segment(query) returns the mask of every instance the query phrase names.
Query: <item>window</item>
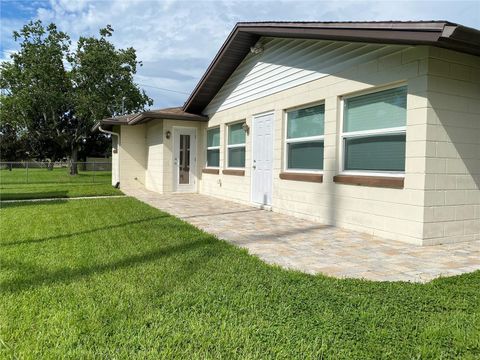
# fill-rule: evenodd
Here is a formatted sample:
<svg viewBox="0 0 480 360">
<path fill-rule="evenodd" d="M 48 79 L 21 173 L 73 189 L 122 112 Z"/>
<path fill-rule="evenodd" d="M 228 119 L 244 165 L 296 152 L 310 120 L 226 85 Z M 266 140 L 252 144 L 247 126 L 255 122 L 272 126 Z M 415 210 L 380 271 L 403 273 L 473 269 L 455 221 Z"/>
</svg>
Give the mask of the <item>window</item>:
<svg viewBox="0 0 480 360">
<path fill-rule="evenodd" d="M 243 127 L 244 122 L 240 123 L 235 123 L 228 126 L 228 133 L 227 156 L 227 167 L 240 168 L 245 168 L 245 142 L 246 136 Z"/>
<path fill-rule="evenodd" d="M 287 112 L 286 151 L 286 170 L 318 171 L 323 169 L 324 146 L 324 104 L 311 107 L 289 111 Z"/>
<path fill-rule="evenodd" d="M 215 128 L 207 129 L 207 167 L 219 167 L 220 143 L 220 127 Z"/>
<path fill-rule="evenodd" d="M 342 140 L 343 146 L 343 171 L 364 172 L 401 173 L 405 170 L 406 111 L 407 86 L 395 88 L 344 99 L 344 108 Z"/>
</svg>

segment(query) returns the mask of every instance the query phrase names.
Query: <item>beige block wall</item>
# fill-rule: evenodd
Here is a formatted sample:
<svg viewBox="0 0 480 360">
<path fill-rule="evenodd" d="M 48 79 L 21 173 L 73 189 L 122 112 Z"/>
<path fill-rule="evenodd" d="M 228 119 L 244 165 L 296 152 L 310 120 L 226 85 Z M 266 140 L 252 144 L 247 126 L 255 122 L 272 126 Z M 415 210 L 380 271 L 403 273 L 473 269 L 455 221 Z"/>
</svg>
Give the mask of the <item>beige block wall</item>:
<svg viewBox="0 0 480 360">
<path fill-rule="evenodd" d="M 173 157 L 172 152 L 174 127 L 189 127 L 197 129 L 197 167 L 196 171 L 197 175 L 197 185 L 205 159 L 205 151 L 204 136 L 206 123 L 194 121 L 170 120 L 165 119 L 163 120 L 154 120 L 145 124 L 130 126 L 122 126 L 120 130 L 121 137 L 118 156 L 120 160 L 120 182 L 122 188 L 129 188 L 136 187 L 143 188 L 160 193 L 168 193 L 174 191 L 173 182 Z M 171 132 L 172 136 L 169 140 L 164 136 L 167 131 Z"/>
<path fill-rule="evenodd" d="M 120 184 L 121 188 L 130 188 L 145 187 L 145 172 L 147 163 L 146 160 L 146 125 L 137 125 L 135 126 L 121 126 L 120 133 L 120 144 L 119 148 L 120 168 Z"/>
<path fill-rule="evenodd" d="M 275 111 L 275 131 L 274 176 L 272 210 L 281 212 L 329 224 L 357 230 L 382 237 L 421 244 L 423 236 L 426 134 L 426 114 L 428 109 L 427 92 L 427 69 L 428 47 L 415 47 L 394 54 L 354 66 L 340 73 L 332 75 L 229 109 L 211 115 L 209 126 L 221 126 L 221 144 L 220 167 L 225 168 L 226 123 L 244 119 L 251 126 L 252 116 L 263 112 Z M 407 115 L 407 139 L 405 189 L 392 189 L 333 184 L 333 176 L 338 173 L 338 143 L 340 96 L 377 87 L 402 82 L 408 84 Z M 283 166 L 283 156 L 284 110 L 319 101 L 325 101 L 325 151 L 323 183 L 298 182 L 278 179 Z M 251 168 L 251 136 L 246 137 L 246 163 L 245 176 L 203 174 L 200 189 L 201 193 L 250 204 Z"/>
<path fill-rule="evenodd" d="M 202 174 L 201 169 L 205 166 L 206 123 L 166 120 L 137 126 L 123 127 L 119 154 L 121 159 L 120 178 L 122 187 L 143 186 L 158 192 L 170 192 L 174 191 L 173 182 L 172 146 L 174 126 L 196 127 L 197 131 L 197 156 L 198 192 L 247 204 L 251 203 L 251 137 L 247 135 L 245 176 L 223 175 L 221 170 L 225 168 L 226 124 L 245 119 L 250 126 L 254 115 L 270 111 L 275 113 L 275 133 L 273 210 L 386 238 L 419 244 L 431 244 L 475 240 L 480 240 L 480 90 L 480 66 L 478 58 L 442 49 L 420 46 L 354 66 L 345 71 L 226 110 L 210 115 L 209 127 L 221 126 L 220 175 Z M 344 95 L 395 83 L 408 85 L 406 167 L 404 190 L 335 184 L 332 177 L 339 173 L 340 98 Z M 325 101 L 325 150 L 323 183 L 298 182 L 278 179 L 283 167 L 284 109 Z M 171 139 L 161 139 L 167 130 L 172 132 Z"/>
<path fill-rule="evenodd" d="M 449 243 L 480 240 L 480 58 L 439 48 L 432 48 L 429 53 L 428 106 L 427 147 L 426 172 L 425 217 L 424 242 L 428 244 Z"/>
<path fill-rule="evenodd" d="M 164 175 L 164 149 L 163 124 L 163 120 L 154 120 L 146 124 L 146 148 L 147 152 L 146 157 L 146 166 L 147 164 L 145 175 L 146 189 L 153 191 L 160 193 L 163 193 Z"/>
</svg>

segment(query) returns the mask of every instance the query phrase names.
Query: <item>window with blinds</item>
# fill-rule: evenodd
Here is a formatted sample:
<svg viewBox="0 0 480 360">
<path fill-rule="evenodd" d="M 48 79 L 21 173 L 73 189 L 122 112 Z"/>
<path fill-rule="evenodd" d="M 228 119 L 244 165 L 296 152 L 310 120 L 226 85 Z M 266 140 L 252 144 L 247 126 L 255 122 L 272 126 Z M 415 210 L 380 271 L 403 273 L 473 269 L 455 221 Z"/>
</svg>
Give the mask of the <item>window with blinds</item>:
<svg viewBox="0 0 480 360">
<path fill-rule="evenodd" d="M 207 129 L 207 167 L 219 167 L 220 143 L 220 127 L 215 128 Z"/>
<path fill-rule="evenodd" d="M 243 128 L 244 121 L 239 123 L 235 123 L 228 126 L 228 132 L 227 155 L 227 166 L 230 168 L 245 168 L 245 144 L 246 138 L 245 131 Z"/>
<path fill-rule="evenodd" d="M 290 111 L 287 112 L 287 127 L 285 143 L 286 149 L 286 170 L 311 171 L 318 171 L 323 169 L 324 145 L 324 104 Z"/>
<path fill-rule="evenodd" d="M 344 99 L 344 113 L 342 137 L 343 149 L 343 171 L 399 173 L 405 171 L 406 110 L 407 86 L 395 88 Z"/>
</svg>

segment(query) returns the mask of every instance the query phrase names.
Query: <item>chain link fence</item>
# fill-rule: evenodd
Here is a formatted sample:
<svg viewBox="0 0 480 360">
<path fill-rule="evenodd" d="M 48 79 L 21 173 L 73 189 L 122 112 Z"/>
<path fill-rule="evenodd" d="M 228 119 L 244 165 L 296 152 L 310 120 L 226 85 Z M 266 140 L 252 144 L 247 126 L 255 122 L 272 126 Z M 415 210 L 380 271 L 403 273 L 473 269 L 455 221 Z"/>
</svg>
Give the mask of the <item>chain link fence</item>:
<svg viewBox="0 0 480 360">
<path fill-rule="evenodd" d="M 22 162 L 0 162 L 0 184 L 51 183 L 111 183 L 111 179 L 112 165 L 111 161 L 93 162 L 78 162 L 72 163 L 77 170 L 77 175 L 70 175 L 72 162 L 46 162 L 24 161 Z"/>
</svg>

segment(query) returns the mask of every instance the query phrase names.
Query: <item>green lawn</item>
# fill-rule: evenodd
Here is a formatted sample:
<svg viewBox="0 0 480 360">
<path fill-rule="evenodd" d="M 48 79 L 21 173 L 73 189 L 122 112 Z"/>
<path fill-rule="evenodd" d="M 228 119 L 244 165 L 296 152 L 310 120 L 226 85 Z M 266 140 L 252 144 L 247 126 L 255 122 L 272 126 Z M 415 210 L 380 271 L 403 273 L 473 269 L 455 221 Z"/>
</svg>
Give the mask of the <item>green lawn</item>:
<svg viewBox="0 0 480 360">
<path fill-rule="evenodd" d="M 120 195 L 121 192 L 111 186 L 111 171 L 81 171 L 77 176 L 69 176 L 67 168 L 57 168 L 50 171 L 46 169 L 28 169 L 28 178 L 26 169 L 0 170 L 0 200 L 7 200 L 30 199 L 49 198 L 61 198 L 106 195 Z"/>
<path fill-rule="evenodd" d="M 0 358 L 49 359 L 65 358 L 74 359 L 112 358 L 120 359 L 204 358 L 304 358 L 361 359 L 380 358 L 403 359 L 480 358 L 480 272 L 434 281 L 425 285 L 405 283 L 380 283 L 356 280 L 339 280 L 322 276 L 312 276 L 268 265 L 244 251 L 203 232 L 175 218 L 130 198 L 6 204 L 0 212 L 0 290 Z"/>
<path fill-rule="evenodd" d="M 11 171 L 4 169 L 0 170 L 0 182 L 2 185 L 11 184 L 20 184 L 63 183 L 100 183 L 111 184 L 111 171 L 82 171 L 79 167 L 79 174 L 75 176 L 69 175 L 69 168 L 56 168 L 52 170 L 48 170 L 45 168 L 32 168 L 28 169 L 22 168 L 16 168 Z"/>
</svg>

